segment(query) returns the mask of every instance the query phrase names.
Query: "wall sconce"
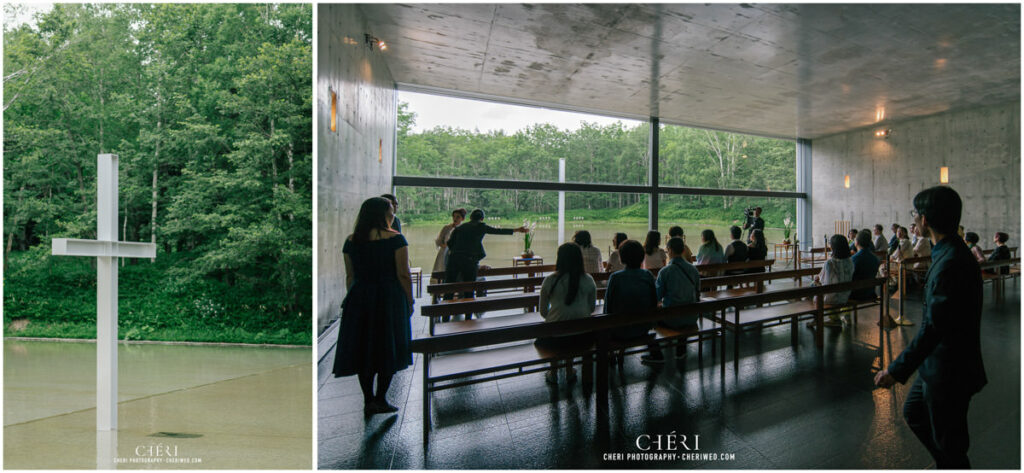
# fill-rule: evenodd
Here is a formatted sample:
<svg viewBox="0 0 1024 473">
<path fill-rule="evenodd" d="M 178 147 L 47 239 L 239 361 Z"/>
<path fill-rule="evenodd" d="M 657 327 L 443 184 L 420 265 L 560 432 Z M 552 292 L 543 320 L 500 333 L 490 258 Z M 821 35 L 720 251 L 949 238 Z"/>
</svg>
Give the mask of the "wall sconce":
<svg viewBox="0 0 1024 473">
<path fill-rule="evenodd" d="M 337 131 L 337 92 L 333 90 L 330 90 L 330 98 L 331 102 L 330 107 L 330 131 L 335 132 Z"/>
<path fill-rule="evenodd" d="M 943 184 L 948 184 L 949 182 L 949 171 L 947 166 L 944 166 L 940 167 L 940 183 Z"/>
<path fill-rule="evenodd" d="M 383 146 L 382 139 L 379 140 L 378 158 L 378 162 L 382 164 L 383 156 Z"/>
<path fill-rule="evenodd" d="M 848 189 L 849 187 L 850 189 L 850 177 L 847 173 L 844 178 L 844 187 Z"/>
<path fill-rule="evenodd" d="M 370 34 L 364 34 L 365 40 L 368 47 L 372 50 L 375 44 L 379 51 L 387 51 L 387 46 L 385 42 L 375 37 Z"/>
<path fill-rule="evenodd" d="M 877 138 L 883 138 L 887 139 L 891 134 L 892 130 L 890 129 L 883 129 L 881 130 L 877 130 L 874 135 Z"/>
</svg>

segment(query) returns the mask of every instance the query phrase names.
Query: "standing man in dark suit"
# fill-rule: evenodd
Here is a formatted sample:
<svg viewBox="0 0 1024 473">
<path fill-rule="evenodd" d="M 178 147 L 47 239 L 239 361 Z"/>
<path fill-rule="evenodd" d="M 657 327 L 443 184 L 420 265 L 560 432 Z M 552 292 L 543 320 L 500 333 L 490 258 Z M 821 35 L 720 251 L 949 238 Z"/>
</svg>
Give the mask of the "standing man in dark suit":
<svg viewBox="0 0 1024 473">
<path fill-rule="evenodd" d="M 760 229 L 763 233 L 765 226 L 765 222 L 761 217 L 762 209 L 761 207 L 757 207 L 753 209 L 753 215 L 748 217 L 744 225 L 743 229 L 748 229 L 748 241 L 750 240 L 750 236 L 755 229 Z"/>
<path fill-rule="evenodd" d="M 982 305 L 982 281 L 978 263 L 956 232 L 961 217 L 962 201 L 954 190 L 944 185 L 920 191 L 913 200 L 915 221 L 925 237 L 930 237 L 933 244 L 931 265 L 925 279 L 923 320 L 920 331 L 897 359 L 875 376 L 875 385 L 888 388 L 896 382 L 905 383 L 916 369 L 918 376 L 906 397 L 904 415 L 907 424 L 932 455 L 939 469 L 970 469 L 967 453 L 969 445 L 967 417 L 970 400 L 987 382 L 980 349 L 980 321 Z"/>
<path fill-rule="evenodd" d="M 395 214 L 393 222 L 391 226 L 392 229 L 402 234 L 401 222 L 398 216 L 397 217 L 398 205 L 397 198 L 391 194 L 384 194 L 380 196 L 389 201 L 392 205 Z"/>
<path fill-rule="evenodd" d="M 446 283 L 476 281 L 479 263 L 486 255 L 481 241 L 486 234 L 494 234 L 511 235 L 516 232 L 525 233 L 529 230 L 525 227 L 521 227 L 513 229 L 503 229 L 492 227 L 483 222 L 484 212 L 480 209 L 474 209 L 470 215 L 470 221 L 456 227 L 452 232 L 448 242 L 449 255 L 446 270 Z M 466 292 L 464 297 L 473 297 L 473 292 Z"/>
</svg>

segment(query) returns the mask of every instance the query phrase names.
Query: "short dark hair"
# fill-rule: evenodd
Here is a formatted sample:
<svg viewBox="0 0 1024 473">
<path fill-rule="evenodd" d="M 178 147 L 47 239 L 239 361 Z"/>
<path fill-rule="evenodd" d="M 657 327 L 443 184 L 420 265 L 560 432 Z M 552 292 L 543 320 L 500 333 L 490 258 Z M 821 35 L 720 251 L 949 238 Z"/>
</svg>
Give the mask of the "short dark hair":
<svg viewBox="0 0 1024 473">
<path fill-rule="evenodd" d="M 398 202 L 396 197 L 394 195 L 390 194 L 382 194 L 380 197 L 384 198 L 391 202 L 393 206 L 397 206 Z"/>
<path fill-rule="evenodd" d="M 732 238 L 735 239 L 739 239 L 742 234 L 742 229 L 739 227 L 734 225 L 730 227 L 730 233 Z"/>
<path fill-rule="evenodd" d="M 870 230 L 864 229 L 859 231 L 856 237 L 856 244 L 862 248 L 866 249 L 873 250 L 873 245 Z"/>
<path fill-rule="evenodd" d="M 851 228 L 848 233 L 851 234 L 855 235 L 855 239 L 856 237 L 856 236 L 859 232 L 857 229 Z"/>
<path fill-rule="evenodd" d="M 619 250 L 620 260 L 630 269 L 636 269 L 640 267 L 644 259 L 644 247 L 637 240 L 627 240 L 620 245 Z"/>
<path fill-rule="evenodd" d="M 672 253 L 680 255 L 684 252 L 685 245 L 682 239 L 678 237 L 672 237 L 667 242 L 666 246 Z"/>
<path fill-rule="evenodd" d="M 927 219 L 929 226 L 941 234 L 955 234 L 959 225 L 962 211 L 962 201 L 958 193 L 949 186 L 935 186 L 919 192 L 913 199 L 913 205 L 917 212 Z"/>
<path fill-rule="evenodd" d="M 844 259 L 851 257 L 850 250 L 847 238 L 845 236 L 838 234 L 834 234 L 829 241 L 832 251 L 831 258 Z"/>
<path fill-rule="evenodd" d="M 975 244 L 979 243 L 980 239 L 980 237 L 977 233 L 973 232 L 966 232 L 965 237 L 965 241 Z"/>
<path fill-rule="evenodd" d="M 584 230 L 580 230 L 575 233 L 573 237 L 573 241 L 581 248 L 588 248 L 592 246 L 592 239 L 589 231 Z"/>
<path fill-rule="evenodd" d="M 883 227 L 881 224 L 877 224 L 875 225 L 874 226 L 874 230 L 881 232 L 885 229 Z"/>
<path fill-rule="evenodd" d="M 452 211 L 452 215 L 458 214 L 465 218 L 467 214 L 467 210 L 464 208 L 458 208 Z"/>
<path fill-rule="evenodd" d="M 684 233 L 683 228 L 680 226 L 671 226 L 668 231 L 668 235 L 671 237 L 680 237 L 685 234 Z"/>
<path fill-rule="evenodd" d="M 474 209 L 470 214 L 470 220 L 473 221 L 479 221 L 484 219 L 485 215 L 484 211 L 481 209 Z"/>
<path fill-rule="evenodd" d="M 1009 236 L 1007 233 L 1001 232 L 996 232 L 996 237 L 998 242 L 1001 243 L 1005 243 L 1009 240 Z"/>
</svg>

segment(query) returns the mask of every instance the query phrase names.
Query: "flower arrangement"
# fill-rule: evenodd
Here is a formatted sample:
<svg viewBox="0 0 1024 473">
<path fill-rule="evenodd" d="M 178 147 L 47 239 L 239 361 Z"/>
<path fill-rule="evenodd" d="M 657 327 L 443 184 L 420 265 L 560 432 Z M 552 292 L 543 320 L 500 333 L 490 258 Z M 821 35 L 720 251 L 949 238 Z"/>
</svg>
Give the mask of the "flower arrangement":
<svg viewBox="0 0 1024 473">
<path fill-rule="evenodd" d="M 524 246 L 523 257 L 526 258 L 532 257 L 535 254 L 531 248 L 534 238 L 534 234 L 533 232 L 538 224 L 535 222 L 524 221 L 522 226 L 529 230 L 524 234 Z"/>
<path fill-rule="evenodd" d="M 791 214 L 788 211 L 783 221 L 784 227 L 784 243 L 790 243 L 790 237 L 794 224 Z"/>
</svg>

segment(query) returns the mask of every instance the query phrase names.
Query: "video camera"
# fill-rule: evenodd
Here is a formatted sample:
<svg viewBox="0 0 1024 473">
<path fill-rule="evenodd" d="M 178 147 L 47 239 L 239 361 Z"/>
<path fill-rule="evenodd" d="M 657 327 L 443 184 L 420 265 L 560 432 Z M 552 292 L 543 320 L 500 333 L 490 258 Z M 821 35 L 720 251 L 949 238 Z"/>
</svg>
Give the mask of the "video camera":
<svg viewBox="0 0 1024 473">
<path fill-rule="evenodd" d="M 754 210 L 758 207 L 748 207 L 743 210 L 744 216 L 748 218 L 752 218 L 754 215 Z"/>
</svg>

